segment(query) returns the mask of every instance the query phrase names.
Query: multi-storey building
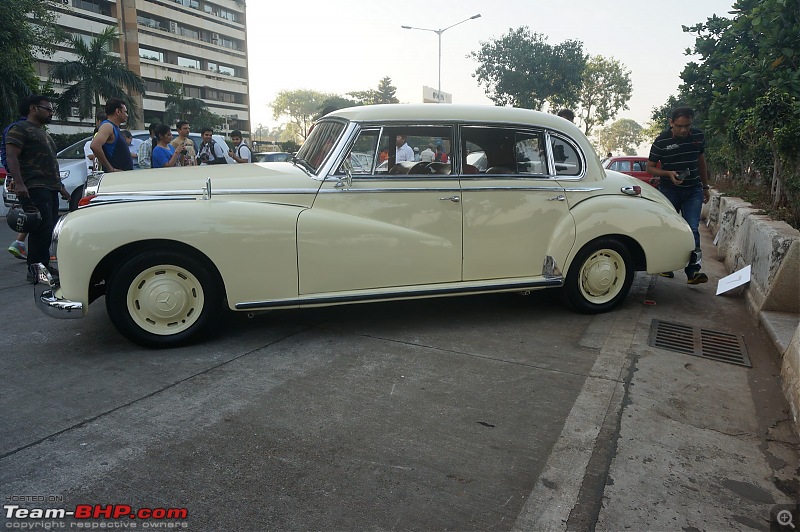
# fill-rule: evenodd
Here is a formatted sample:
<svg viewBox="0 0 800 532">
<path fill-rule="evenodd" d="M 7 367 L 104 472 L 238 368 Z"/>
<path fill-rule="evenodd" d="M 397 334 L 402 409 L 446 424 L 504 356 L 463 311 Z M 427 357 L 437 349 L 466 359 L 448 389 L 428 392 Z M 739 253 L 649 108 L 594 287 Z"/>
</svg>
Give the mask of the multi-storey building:
<svg viewBox="0 0 800 532">
<path fill-rule="evenodd" d="M 88 41 L 109 26 L 116 26 L 121 35 L 118 46 L 110 52 L 118 53 L 130 70 L 140 75 L 146 82 L 146 95 L 138 97 L 140 111 L 137 123 L 141 125 L 163 121 L 166 96 L 162 81 L 168 77 L 184 85 L 185 97 L 200 98 L 206 102 L 210 111 L 226 118 L 224 133 L 236 129 L 250 131 L 250 118 L 245 0 L 61 0 L 63 5 L 58 14 L 58 24 L 66 31 Z M 57 133 L 77 132 L 93 126 L 93 118 L 78 119 L 76 109 L 71 117 L 58 117 L 50 129 Z M 50 57 L 39 59 L 37 66 L 39 76 L 43 81 L 47 79 L 50 64 L 74 57 L 69 48 L 63 47 Z"/>
</svg>

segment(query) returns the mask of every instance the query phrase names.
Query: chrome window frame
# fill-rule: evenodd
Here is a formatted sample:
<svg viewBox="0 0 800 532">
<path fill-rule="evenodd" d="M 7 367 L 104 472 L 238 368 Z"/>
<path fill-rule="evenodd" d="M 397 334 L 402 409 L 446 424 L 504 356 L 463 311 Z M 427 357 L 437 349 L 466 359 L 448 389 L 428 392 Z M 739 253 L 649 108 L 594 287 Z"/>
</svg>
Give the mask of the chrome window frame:
<svg viewBox="0 0 800 532">
<path fill-rule="evenodd" d="M 575 181 L 584 179 L 588 168 L 587 164 L 586 155 L 576 142 L 564 133 L 548 130 L 546 131 L 547 141 L 547 145 L 549 161 L 553 170 L 552 176 L 554 179 Z M 553 139 L 555 138 L 565 142 L 571 146 L 578 155 L 581 165 L 581 171 L 576 175 L 559 175 L 556 170 L 553 151 Z"/>
</svg>

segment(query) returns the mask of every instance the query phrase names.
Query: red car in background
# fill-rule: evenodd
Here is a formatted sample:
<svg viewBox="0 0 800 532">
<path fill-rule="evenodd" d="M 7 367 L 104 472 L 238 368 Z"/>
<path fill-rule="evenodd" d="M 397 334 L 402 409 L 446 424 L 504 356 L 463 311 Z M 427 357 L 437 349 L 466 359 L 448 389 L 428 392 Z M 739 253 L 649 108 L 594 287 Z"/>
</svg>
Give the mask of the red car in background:
<svg viewBox="0 0 800 532">
<path fill-rule="evenodd" d="M 613 156 L 603 161 L 603 167 L 612 170 L 629 175 L 649 183 L 653 176 L 646 171 L 647 161 L 649 160 L 645 157 L 633 156 Z"/>
</svg>

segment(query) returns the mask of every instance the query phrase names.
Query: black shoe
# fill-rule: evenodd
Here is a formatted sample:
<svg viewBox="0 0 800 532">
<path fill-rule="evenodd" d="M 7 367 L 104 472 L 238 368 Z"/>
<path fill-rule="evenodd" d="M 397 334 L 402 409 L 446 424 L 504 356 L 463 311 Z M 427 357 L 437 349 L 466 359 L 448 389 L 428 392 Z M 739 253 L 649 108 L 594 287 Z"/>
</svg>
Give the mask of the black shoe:
<svg viewBox="0 0 800 532">
<path fill-rule="evenodd" d="M 660 276 L 668 278 L 674 278 L 674 272 L 670 272 L 663 272 L 659 273 Z"/>
<path fill-rule="evenodd" d="M 687 284 L 694 285 L 698 284 L 702 284 L 708 282 L 708 277 L 705 273 L 699 272 L 694 272 L 691 277 L 688 277 Z"/>
</svg>

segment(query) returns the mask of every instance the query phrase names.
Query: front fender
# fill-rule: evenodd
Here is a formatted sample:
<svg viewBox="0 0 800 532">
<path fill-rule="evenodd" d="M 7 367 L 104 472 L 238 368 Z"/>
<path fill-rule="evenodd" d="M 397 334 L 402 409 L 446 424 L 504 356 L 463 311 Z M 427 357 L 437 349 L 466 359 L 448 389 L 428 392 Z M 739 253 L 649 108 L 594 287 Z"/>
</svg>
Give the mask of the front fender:
<svg viewBox="0 0 800 532">
<path fill-rule="evenodd" d="M 624 235 L 634 240 L 641 248 L 644 254 L 647 273 L 654 273 L 677 270 L 685 267 L 694 248 L 694 238 L 688 224 L 675 210 L 660 203 L 640 197 L 608 195 L 588 198 L 571 209 L 576 228 L 576 240 L 568 259 L 565 272 L 569 270 L 569 265 L 577 253 L 586 243 L 601 237 L 613 235 Z"/>
<path fill-rule="evenodd" d="M 89 291 L 92 275 L 102 260 L 121 248 L 132 244 L 145 245 L 149 241 L 178 242 L 203 254 L 215 265 L 222 278 L 229 304 L 233 308 L 236 302 L 264 299 L 297 297 L 296 221 L 302 207 L 236 201 L 164 200 L 93 206 L 69 214 L 59 230 L 58 255 L 62 294 L 64 298 L 83 303 L 86 310 L 89 302 Z"/>
</svg>

